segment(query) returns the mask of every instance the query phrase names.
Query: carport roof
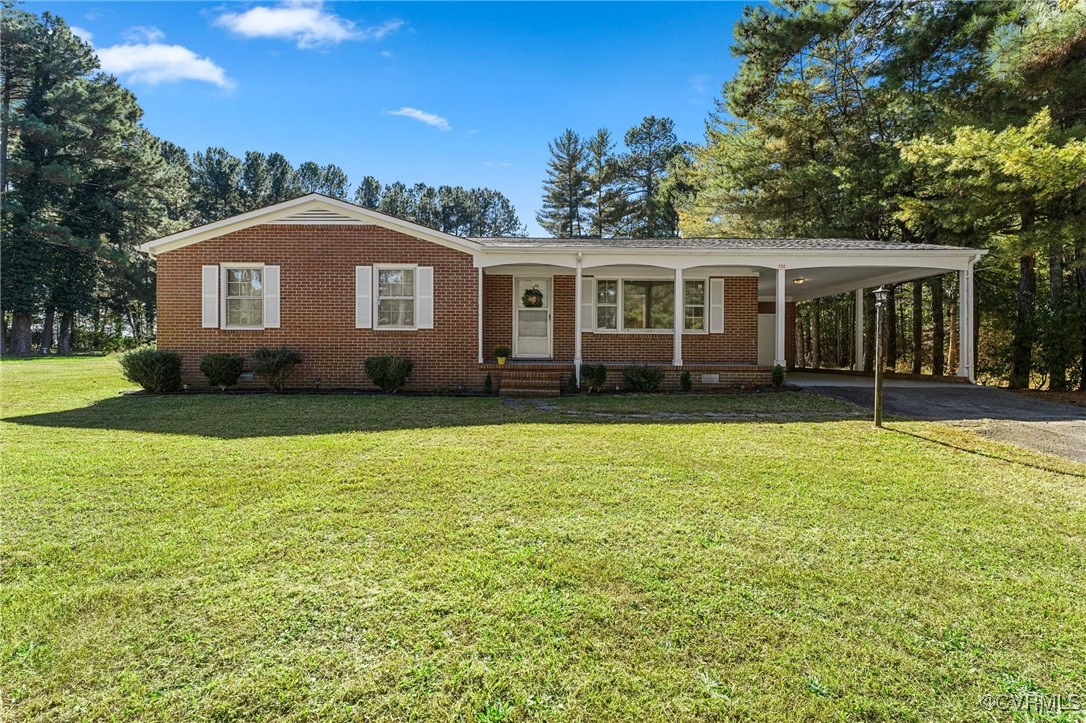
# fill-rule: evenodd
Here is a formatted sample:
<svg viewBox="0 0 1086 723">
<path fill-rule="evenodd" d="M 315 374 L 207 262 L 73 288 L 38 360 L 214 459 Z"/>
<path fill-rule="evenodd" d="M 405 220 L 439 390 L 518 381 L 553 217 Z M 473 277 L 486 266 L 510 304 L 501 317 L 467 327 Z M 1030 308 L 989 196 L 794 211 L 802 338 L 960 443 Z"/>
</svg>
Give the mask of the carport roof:
<svg viewBox="0 0 1086 723">
<path fill-rule="evenodd" d="M 474 237 L 475 241 L 485 248 L 516 249 L 590 249 L 697 250 L 733 250 L 834 251 L 963 251 L 961 247 L 931 244 L 899 243 L 875 240 L 843 238 L 695 238 L 672 237 L 666 238 L 560 238 L 527 237 Z"/>
</svg>

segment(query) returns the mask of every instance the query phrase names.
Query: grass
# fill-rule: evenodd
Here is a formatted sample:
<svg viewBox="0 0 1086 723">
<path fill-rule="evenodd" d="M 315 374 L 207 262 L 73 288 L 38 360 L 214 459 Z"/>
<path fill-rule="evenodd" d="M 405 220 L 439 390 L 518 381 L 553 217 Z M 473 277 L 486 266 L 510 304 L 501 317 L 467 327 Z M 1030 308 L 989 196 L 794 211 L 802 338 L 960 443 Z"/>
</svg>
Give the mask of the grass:
<svg viewBox="0 0 1086 723">
<path fill-rule="evenodd" d="M 736 396 L 563 399 L 554 408 L 510 407 L 490 398 L 390 398 L 367 396 L 124 396 L 115 358 L 0 363 L 2 471 L 0 493 L 0 712 L 18 720 L 470 720 L 979 720 L 984 696 L 1038 692 L 1068 695 L 1086 690 L 1086 467 L 983 441 L 940 425 L 895 423 L 895 431 L 875 432 L 866 420 L 831 417 L 848 410 L 798 392 Z M 621 415 L 714 411 L 765 418 L 633 419 Z"/>
</svg>

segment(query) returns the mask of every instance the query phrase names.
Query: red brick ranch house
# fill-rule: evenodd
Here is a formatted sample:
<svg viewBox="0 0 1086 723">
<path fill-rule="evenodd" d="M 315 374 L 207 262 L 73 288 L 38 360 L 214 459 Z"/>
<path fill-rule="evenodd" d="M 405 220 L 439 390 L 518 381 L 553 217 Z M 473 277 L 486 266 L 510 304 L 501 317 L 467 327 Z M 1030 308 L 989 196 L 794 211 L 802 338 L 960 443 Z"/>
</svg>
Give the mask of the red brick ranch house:
<svg viewBox="0 0 1086 723">
<path fill-rule="evenodd" d="M 393 352 L 414 359 L 409 390 L 480 390 L 488 373 L 503 390 L 555 391 L 587 363 L 605 363 L 610 383 L 620 384 L 623 366 L 642 363 L 666 369 L 665 386 L 677 386 L 682 371 L 689 371 L 695 388 L 768 382 L 774 365 L 793 365 L 795 302 L 855 290 L 858 318 L 862 320 L 863 289 L 953 271 L 960 272 L 962 363 L 958 375 L 972 379 L 972 266 L 979 257 L 976 249 L 844 239 L 743 239 L 709 238 L 617 239 L 466 238 L 444 233 L 333 198 L 312 194 L 151 241 L 140 248 L 157 259 L 158 347 L 183 354 L 185 383 L 197 388 L 207 384 L 197 366 L 207 352 L 230 352 L 246 357 L 259 346 L 290 345 L 304 356 L 289 384 L 299 388 L 370 388 L 363 366 L 367 357 Z M 503 367 L 495 363 L 494 347 L 509 345 L 512 359 Z M 856 339 L 861 358 L 863 323 Z"/>
</svg>

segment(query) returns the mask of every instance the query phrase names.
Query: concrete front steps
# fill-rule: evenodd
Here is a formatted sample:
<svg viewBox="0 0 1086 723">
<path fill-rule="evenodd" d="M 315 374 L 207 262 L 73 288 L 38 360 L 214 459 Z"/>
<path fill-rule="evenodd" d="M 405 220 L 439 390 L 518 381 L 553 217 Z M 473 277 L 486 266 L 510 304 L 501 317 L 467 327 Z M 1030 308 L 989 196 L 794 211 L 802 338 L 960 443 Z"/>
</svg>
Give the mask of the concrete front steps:
<svg viewBox="0 0 1086 723">
<path fill-rule="evenodd" d="M 561 394 L 565 379 L 568 375 L 559 370 L 519 369 L 508 366 L 500 372 L 499 391 L 500 397 L 528 398 L 557 397 Z"/>
</svg>

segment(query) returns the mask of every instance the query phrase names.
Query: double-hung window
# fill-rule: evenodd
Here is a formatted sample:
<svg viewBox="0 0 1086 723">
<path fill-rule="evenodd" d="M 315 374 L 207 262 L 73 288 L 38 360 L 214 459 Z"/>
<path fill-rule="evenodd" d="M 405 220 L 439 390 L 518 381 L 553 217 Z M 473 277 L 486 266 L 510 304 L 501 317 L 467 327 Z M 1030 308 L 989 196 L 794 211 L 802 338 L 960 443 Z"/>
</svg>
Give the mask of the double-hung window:
<svg viewBox="0 0 1086 723">
<path fill-rule="evenodd" d="M 692 331 L 701 331 L 706 329 L 706 282 L 702 280 L 685 281 L 684 310 L 685 330 Z"/>
<path fill-rule="evenodd" d="M 261 328 L 264 323 L 264 307 L 263 266 L 244 267 L 238 266 L 228 266 L 223 268 L 224 280 L 224 296 L 225 328 L 246 329 Z"/>
<path fill-rule="evenodd" d="M 596 285 L 596 329 L 618 330 L 619 303 L 618 294 L 618 280 L 597 280 Z"/>
<path fill-rule="evenodd" d="M 377 279 L 376 328 L 409 329 L 416 327 L 415 312 L 415 268 L 378 268 L 376 273 Z"/>
<path fill-rule="evenodd" d="M 617 279 L 596 279 L 596 329 L 606 331 L 672 331 L 674 327 L 675 305 L 675 283 L 670 280 Z M 707 282 L 702 279 L 684 281 L 684 331 L 700 332 L 706 330 Z"/>
</svg>

